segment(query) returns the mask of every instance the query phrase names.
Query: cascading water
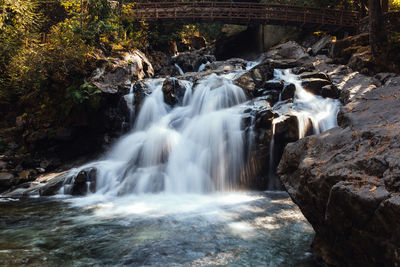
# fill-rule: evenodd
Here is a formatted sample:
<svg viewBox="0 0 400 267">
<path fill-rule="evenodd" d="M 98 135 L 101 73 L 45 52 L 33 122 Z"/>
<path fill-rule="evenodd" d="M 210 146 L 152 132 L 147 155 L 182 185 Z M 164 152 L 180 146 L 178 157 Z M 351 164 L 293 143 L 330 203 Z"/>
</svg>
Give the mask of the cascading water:
<svg viewBox="0 0 400 267">
<path fill-rule="evenodd" d="M 182 106 L 172 108 L 164 103 L 164 98 L 162 90 L 163 79 L 150 80 L 145 83 L 153 93 L 144 102 L 132 131 L 118 142 L 102 160 L 91 165 L 97 168 L 97 192 L 104 194 L 120 195 L 136 193 L 164 192 L 175 193 L 203 193 L 217 190 L 222 191 L 232 189 L 237 185 L 243 163 L 243 137 L 241 126 L 240 104 L 247 100 L 241 88 L 235 85 L 225 77 L 212 74 L 199 82 L 192 90 L 192 83 L 188 83 Z"/>
<path fill-rule="evenodd" d="M 275 141 L 275 130 L 276 124 L 282 121 L 289 115 L 293 115 L 297 117 L 299 130 L 298 137 L 299 139 L 305 137 L 311 126 L 313 134 L 318 134 L 337 126 L 337 115 L 339 111 L 340 101 L 315 95 L 306 91 L 303 87 L 299 78 L 288 70 L 282 70 L 276 69 L 274 72 L 274 81 L 283 81 L 288 84 L 294 84 L 296 89 L 295 92 L 293 102 L 283 106 L 281 102 L 281 94 L 279 97 L 279 102 L 272 108 L 282 115 L 272 121 L 272 135 L 270 143 L 269 177 L 269 181 L 278 181 L 275 176 L 275 155 L 274 151 Z"/>
<path fill-rule="evenodd" d="M 282 80 L 288 83 L 294 84 L 296 88 L 293 104 L 293 107 L 289 110 L 288 115 L 294 115 L 298 118 L 299 126 L 299 138 L 303 138 L 307 133 L 308 128 L 311 126 L 313 130 L 313 134 L 318 134 L 337 126 L 337 115 L 339 111 L 340 103 L 338 100 L 323 97 L 315 95 L 306 91 L 301 84 L 301 80 L 295 75 L 290 72 L 290 70 L 275 70 L 275 79 Z"/>
<path fill-rule="evenodd" d="M 0 202 L 0 216 L 5 225 L 13 226 L 0 228 L 1 265 L 24 265 L 28 262 L 33 265 L 70 266 L 217 266 L 314 266 L 309 251 L 314 231 L 285 192 L 220 192 L 237 189 L 246 154 L 255 142 L 255 117 L 251 118 L 250 133 L 242 129 L 244 112 L 250 108 L 242 89 L 233 84 L 233 80 L 245 70 L 218 75 L 212 74 L 196 81 L 195 85 L 187 81 L 179 81 L 185 86 L 186 91 L 180 105 L 172 107 L 165 103 L 162 88 L 165 79 L 149 79 L 143 83 L 153 92 L 143 102 L 130 132 L 120 139 L 102 159 L 70 171 L 67 175 L 75 178 L 82 169 L 94 167 L 97 171 L 96 177 L 96 192 L 82 198 L 67 198 L 63 202 L 58 198 L 40 199 L 19 205 L 9 202 Z M 295 84 L 296 90 L 293 104 L 277 103 L 272 109 L 283 116 L 273 119 L 273 128 L 287 115 L 295 115 L 299 120 L 300 129 L 299 137 L 303 137 L 309 125 L 313 125 L 315 134 L 335 126 L 339 102 L 314 96 L 304 91 L 297 77 L 286 71 L 276 71 L 276 79 Z M 135 87 L 124 97 L 133 113 Z M 73 182 L 64 186 L 60 193 L 72 191 Z M 273 155 L 274 137 L 269 146 Z M 248 63 L 247 69 L 252 67 L 257 63 Z M 64 257 L 73 253 L 74 257 Z"/>
</svg>

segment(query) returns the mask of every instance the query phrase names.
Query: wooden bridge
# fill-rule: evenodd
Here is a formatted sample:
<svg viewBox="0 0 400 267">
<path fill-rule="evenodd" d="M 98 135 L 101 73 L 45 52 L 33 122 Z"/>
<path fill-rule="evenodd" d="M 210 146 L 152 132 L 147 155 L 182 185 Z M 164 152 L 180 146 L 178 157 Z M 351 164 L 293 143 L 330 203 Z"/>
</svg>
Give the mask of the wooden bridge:
<svg viewBox="0 0 400 267">
<path fill-rule="evenodd" d="M 151 23 L 159 22 L 172 23 L 217 23 L 247 25 L 282 25 L 306 27 L 316 27 L 320 29 L 336 30 L 343 29 L 352 31 L 357 28 L 360 18 L 358 12 L 333 9 L 298 6 L 244 2 L 143 2 L 134 4 L 133 11 L 133 16 L 135 20 Z"/>
</svg>

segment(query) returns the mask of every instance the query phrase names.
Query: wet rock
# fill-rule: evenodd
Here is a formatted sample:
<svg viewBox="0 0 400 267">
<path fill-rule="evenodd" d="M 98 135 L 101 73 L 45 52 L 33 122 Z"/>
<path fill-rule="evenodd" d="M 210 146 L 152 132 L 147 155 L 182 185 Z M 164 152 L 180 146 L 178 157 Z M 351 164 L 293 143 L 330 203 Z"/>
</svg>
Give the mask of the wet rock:
<svg viewBox="0 0 400 267">
<path fill-rule="evenodd" d="M 57 194 L 62 186 L 63 186 L 70 177 L 68 173 L 63 173 L 45 182 L 48 182 L 38 190 L 40 195 L 41 196 L 52 196 Z"/>
<path fill-rule="evenodd" d="M 264 89 L 268 91 L 273 90 L 278 91 L 282 91 L 284 87 L 284 82 L 282 81 L 268 81 L 264 84 L 263 89 Z"/>
<path fill-rule="evenodd" d="M 399 261 L 398 246 L 400 239 L 397 230 L 400 226 L 400 182 L 400 151 L 400 115 L 398 111 L 398 99 L 392 96 L 394 92 L 398 92 L 399 84 L 388 80 L 382 88 L 357 82 L 371 79 L 354 72 L 345 78 L 347 88 L 352 94 L 341 112 L 347 121 L 343 128 L 336 127 L 324 133 L 307 137 L 287 145 L 278 168 L 280 178 L 286 189 L 312 225 L 316 233 L 313 247 L 316 256 L 323 259 L 328 265 L 337 266 L 395 266 Z"/>
<path fill-rule="evenodd" d="M 282 120 L 281 120 L 275 124 L 275 134 L 277 138 L 282 140 L 283 139 L 285 143 L 296 141 L 299 137 L 299 128 L 298 121 L 296 116 L 286 116 L 286 118 Z"/>
<path fill-rule="evenodd" d="M 138 81 L 133 85 L 134 103 L 132 104 L 132 108 L 134 108 L 136 112 L 137 113 L 138 113 L 146 97 L 151 94 L 151 91 L 144 82 L 140 81 Z"/>
<path fill-rule="evenodd" d="M 182 81 L 179 80 L 175 78 L 166 78 L 164 82 L 162 87 L 162 91 L 164 95 L 164 102 L 172 106 L 177 105 L 175 104 L 181 105 L 186 91 L 186 84 Z"/>
<path fill-rule="evenodd" d="M 328 80 L 317 78 L 307 78 L 302 80 L 302 85 L 304 88 L 306 90 L 316 95 L 321 95 L 322 93 L 322 88 L 327 85 L 331 85 L 331 82 Z"/>
<path fill-rule="evenodd" d="M 315 68 L 312 64 L 308 64 L 310 65 L 302 66 L 294 67 L 292 70 L 293 74 L 299 75 L 300 74 L 304 73 L 305 72 L 312 72 L 316 69 Z"/>
<path fill-rule="evenodd" d="M 338 99 L 340 96 L 340 92 L 336 86 L 332 84 L 330 85 L 326 85 L 321 88 L 321 93 L 319 94 L 323 97 L 327 98 L 331 98 Z"/>
<path fill-rule="evenodd" d="M 15 179 L 14 175 L 10 173 L 1 172 L 0 175 L 0 192 L 8 189 L 17 184 L 18 179 Z"/>
<path fill-rule="evenodd" d="M 293 98 L 296 91 L 296 88 L 294 84 L 285 84 L 285 85 L 281 93 L 281 100 L 286 100 L 291 99 Z"/>
<path fill-rule="evenodd" d="M 194 51 L 181 53 L 177 56 L 173 57 L 173 59 L 172 59 L 174 63 L 175 64 L 179 65 L 183 72 L 197 72 L 200 66 L 208 62 L 212 62 L 216 61 L 215 56 L 211 55 L 209 50 L 205 49 L 201 50 L 196 50 Z"/>
<path fill-rule="evenodd" d="M 177 69 L 174 65 L 174 63 L 171 58 L 171 57 L 162 52 L 158 51 L 155 51 L 150 54 L 149 59 L 153 67 L 155 76 L 174 76 L 179 75 L 179 73 Z"/>
<path fill-rule="evenodd" d="M 248 97 L 254 97 L 258 95 L 258 90 L 264 86 L 265 82 L 273 78 L 274 74 L 274 70 L 268 62 L 264 62 L 256 66 L 242 75 L 233 82 L 243 89 Z"/>
<path fill-rule="evenodd" d="M 205 71 L 210 70 L 216 71 L 229 72 L 237 70 L 241 70 L 246 69 L 247 61 L 244 60 L 239 58 L 235 58 L 224 61 L 216 61 L 206 65 L 204 68 Z"/>
<path fill-rule="evenodd" d="M 73 195 L 77 195 L 79 196 L 86 195 L 88 191 L 88 188 L 91 192 L 95 192 L 96 188 L 97 176 L 97 170 L 94 168 L 88 168 L 90 169 L 86 169 L 79 172 L 73 181 L 72 187 L 70 193 Z"/>
</svg>

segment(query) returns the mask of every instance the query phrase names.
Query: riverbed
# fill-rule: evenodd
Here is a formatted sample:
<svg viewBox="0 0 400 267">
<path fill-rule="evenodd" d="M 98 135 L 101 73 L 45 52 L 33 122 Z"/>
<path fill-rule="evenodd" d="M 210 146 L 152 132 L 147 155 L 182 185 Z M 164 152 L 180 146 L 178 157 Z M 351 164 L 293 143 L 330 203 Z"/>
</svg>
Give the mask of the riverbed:
<svg viewBox="0 0 400 267">
<path fill-rule="evenodd" d="M 80 198 L 63 197 L 16 199 L 0 199 L 0 266 L 7 266 L 305 266 L 314 266 L 310 247 L 314 233 L 312 228 L 285 192 L 232 192 L 226 193 L 169 195 L 165 194 L 143 194 L 124 197 L 109 197 L 97 194 Z"/>
</svg>

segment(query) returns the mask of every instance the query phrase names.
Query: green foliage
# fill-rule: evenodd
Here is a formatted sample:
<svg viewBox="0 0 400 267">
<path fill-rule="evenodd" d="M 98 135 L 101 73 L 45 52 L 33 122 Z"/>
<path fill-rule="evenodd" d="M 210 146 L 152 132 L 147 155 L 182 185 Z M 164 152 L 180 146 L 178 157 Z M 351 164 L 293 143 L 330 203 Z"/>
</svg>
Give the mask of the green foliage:
<svg viewBox="0 0 400 267">
<path fill-rule="evenodd" d="M 96 95 L 101 93 L 102 92 L 98 89 L 92 84 L 88 82 L 86 82 L 79 86 L 73 85 L 67 88 L 67 97 L 72 99 L 76 104 L 82 104 L 92 96 Z"/>
<path fill-rule="evenodd" d="M 389 9 L 393 11 L 400 11 L 400 0 L 391 0 L 393 1 L 389 1 Z"/>
</svg>

